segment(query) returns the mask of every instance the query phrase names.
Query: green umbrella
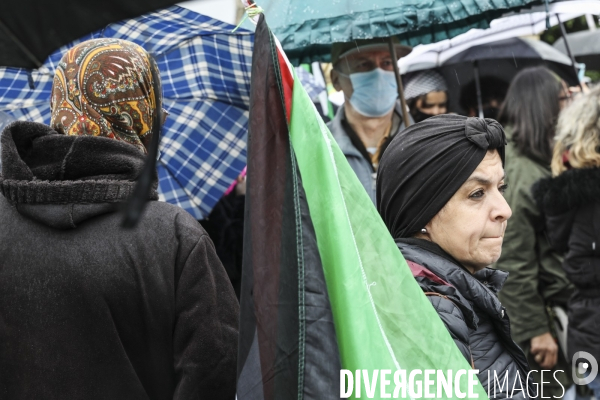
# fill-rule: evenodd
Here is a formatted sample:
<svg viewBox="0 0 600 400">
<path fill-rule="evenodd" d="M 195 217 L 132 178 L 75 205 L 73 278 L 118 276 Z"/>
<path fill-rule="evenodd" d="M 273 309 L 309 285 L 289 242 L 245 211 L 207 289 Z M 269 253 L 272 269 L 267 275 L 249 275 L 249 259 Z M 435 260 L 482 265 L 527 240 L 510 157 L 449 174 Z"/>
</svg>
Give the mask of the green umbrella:
<svg viewBox="0 0 600 400">
<path fill-rule="evenodd" d="M 300 0 L 256 0 L 257 5 L 262 8 L 271 29 L 282 45 L 291 63 L 295 65 L 317 61 L 329 62 L 331 43 L 397 35 L 402 43 L 410 45 L 425 44 L 451 38 L 474 28 L 487 28 L 490 21 L 506 13 L 536 4 L 542 4 L 541 0 Z"/>
</svg>

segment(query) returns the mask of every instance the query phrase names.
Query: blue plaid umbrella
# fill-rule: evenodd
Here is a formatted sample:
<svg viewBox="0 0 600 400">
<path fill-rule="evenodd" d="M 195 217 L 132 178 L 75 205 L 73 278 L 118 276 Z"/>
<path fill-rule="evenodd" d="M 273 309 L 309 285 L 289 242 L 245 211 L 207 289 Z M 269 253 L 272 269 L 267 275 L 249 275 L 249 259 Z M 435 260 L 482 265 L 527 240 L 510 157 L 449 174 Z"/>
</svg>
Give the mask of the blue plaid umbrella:
<svg viewBox="0 0 600 400">
<path fill-rule="evenodd" d="M 317 82 L 312 74 L 302 67 L 295 67 L 296 74 L 300 82 L 313 102 L 317 102 L 319 95 L 327 89 L 322 85 Z"/>
<path fill-rule="evenodd" d="M 233 26 L 177 6 L 173 7 L 110 25 L 101 31 L 90 34 L 60 49 L 49 57 L 39 70 L 11 68 L 0 68 L 0 109 L 18 119 L 49 123 L 50 117 L 49 99 L 55 67 L 65 51 L 76 43 L 92 38 L 109 37 L 133 41 L 143 47 L 155 57 L 161 73 L 164 96 L 163 105 L 170 114 L 163 128 L 158 165 L 160 199 L 179 206 L 198 219 L 205 218 L 246 164 L 246 145 L 253 32 L 239 29 L 232 34 Z"/>
</svg>

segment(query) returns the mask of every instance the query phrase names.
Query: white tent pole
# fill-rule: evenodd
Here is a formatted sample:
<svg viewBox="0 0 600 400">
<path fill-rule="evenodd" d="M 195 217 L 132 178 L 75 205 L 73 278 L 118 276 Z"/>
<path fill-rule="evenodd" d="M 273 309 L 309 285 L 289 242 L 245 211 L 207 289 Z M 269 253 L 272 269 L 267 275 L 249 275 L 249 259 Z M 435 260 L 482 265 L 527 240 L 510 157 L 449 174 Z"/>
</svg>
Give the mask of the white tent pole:
<svg viewBox="0 0 600 400">
<path fill-rule="evenodd" d="M 588 27 L 589 30 L 592 31 L 596 30 L 596 25 L 593 16 L 590 14 L 585 14 L 585 16 Z"/>
</svg>

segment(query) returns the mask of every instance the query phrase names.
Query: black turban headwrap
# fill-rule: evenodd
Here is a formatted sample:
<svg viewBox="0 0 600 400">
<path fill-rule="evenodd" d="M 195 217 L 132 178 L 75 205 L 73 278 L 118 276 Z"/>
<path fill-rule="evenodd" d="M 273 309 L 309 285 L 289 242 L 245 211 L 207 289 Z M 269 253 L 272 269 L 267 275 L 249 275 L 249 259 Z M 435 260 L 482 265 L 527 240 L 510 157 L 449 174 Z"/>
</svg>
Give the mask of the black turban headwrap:
<svg viewBox="0 0 600 400">
<path fill-rule="evenodd" d="M 505 134 L 500 124 L 492 119 L 470 118 L 457 115 L 439 115 L 413 125 L 396 135 L 386 150 L 379 165 L 377 181 L 377 208 L 389 231 L 395 239 L 411 237 L 422 229 L 445 205 L 480 164 L 488 150 L 497 149 L 501 158 L 503 167 L 505 161 L 504 148 L 506 141 Z"/>
</svg>

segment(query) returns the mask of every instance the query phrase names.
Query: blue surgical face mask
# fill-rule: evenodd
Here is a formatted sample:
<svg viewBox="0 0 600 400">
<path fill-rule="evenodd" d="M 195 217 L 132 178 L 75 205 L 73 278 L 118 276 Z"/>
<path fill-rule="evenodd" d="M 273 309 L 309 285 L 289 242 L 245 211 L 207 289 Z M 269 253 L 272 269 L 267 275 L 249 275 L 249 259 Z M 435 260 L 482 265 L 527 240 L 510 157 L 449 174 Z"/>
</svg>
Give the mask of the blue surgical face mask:
<svg viewBox="0 0 600 400">
<path fill-rule="evenodd" d="M 385 71 L 376 67 L 373 71 L 365 72 L 353 73 L 349 75 L 353 88 L 353 93 L 349 100 L 351 105 L 362 115 L 370 117 L 380 117 L 388 113 L 394 108 L 397 97 L 397 85 L 394 71 Z"/>
</svg>

